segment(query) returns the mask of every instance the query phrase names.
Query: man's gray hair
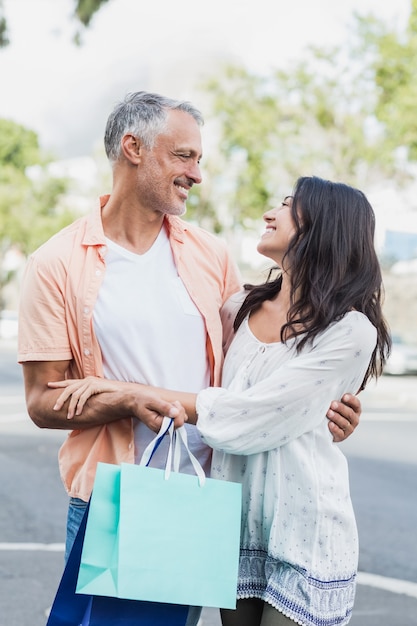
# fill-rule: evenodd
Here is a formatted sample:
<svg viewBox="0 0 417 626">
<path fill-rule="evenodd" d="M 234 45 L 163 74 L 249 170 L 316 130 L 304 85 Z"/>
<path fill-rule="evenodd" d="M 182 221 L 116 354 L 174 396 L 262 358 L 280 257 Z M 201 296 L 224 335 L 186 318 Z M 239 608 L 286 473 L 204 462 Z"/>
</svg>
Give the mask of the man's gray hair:
<svg viewBox="0 0 417 626">
<path fill-rule="evenodd" d="M 112 164 L 119 159 L 121 152 L 121 141 L 123 136 L 130 133 L 138 137 L 144 144 L 146 148 L 150 149 L 154 146 L 156 137 L 166 129 L 167 114 L 169 110 L 179 110 L 187 113 L 195 119 L 200 127 L 204 122 L 201 112 L 193 106 L 190 102 L 171 99 L 158 94 L 141 91 L 127 94 L 123 101 L 116 105 L 109 117 L 106 126 L 104 138 L 104 145 L 108 159 Z"/>
</svg>

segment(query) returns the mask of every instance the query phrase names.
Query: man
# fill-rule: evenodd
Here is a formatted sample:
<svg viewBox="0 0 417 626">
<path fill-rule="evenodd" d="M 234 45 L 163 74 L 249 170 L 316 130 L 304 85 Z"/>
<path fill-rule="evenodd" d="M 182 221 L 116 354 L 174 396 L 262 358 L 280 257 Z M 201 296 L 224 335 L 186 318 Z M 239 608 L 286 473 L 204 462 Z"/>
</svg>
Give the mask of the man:
<svg viewBox="0 0 417 626">
<path fill-rule="evenodd" d="M 81 415 L 67 418 L 68 405 L 58 409 L 55 402 L 62 390 L 48 388 L 48 381 L 97 376 L 195 392 L 207 386 L 220 384 L 222 361 L 222 331 L 219 310 L 226 299 L 241 287 L 238 272 L 223 243 L 212 235 L 181 220 L 190 188 L 201 182 L 200 161 L 202 153 L 200 127 L 203 123 L 201 113 L 189 103 L 175 101 L 156 94 L 138 92 L 129 95 L 115 107 L 107 122 L 104 144 L 114 174 L 111 196 L 103 196 L 94 211 L 58 233 L 30 257 L 21 290 L 18 358 L 23 367 L 28 414 L 38 427 L 72 430 L 58 453 L 61 475 L 70 498 L 68 515 L 66 557 L 70 550 L 92 489 L 97 461 L 108 463 L 138 462 L 156 427 L 156 418 L 171 411 L 173 406 L 159 400 L 130 398 L 118 393 L 97 394 L 89 400 Z M 329 416 L 336 422 L 330 427 L 336 440 L 341 440 L 357 426 L 360 403 L 351 397 L 346 406 L 336 402 Z M 208 473 L 210 466 L 210 451 L 202 442 L 194 426 L 187 425 L 190 448 Z M 154 458 L 157 467 L 166 461 L 162 444 Z M 198 609 L 189 613 L 188 625 L 198 623 L 199 613 Z M 185 462 L 180 471 L 193 472 Z"/>
</svg>

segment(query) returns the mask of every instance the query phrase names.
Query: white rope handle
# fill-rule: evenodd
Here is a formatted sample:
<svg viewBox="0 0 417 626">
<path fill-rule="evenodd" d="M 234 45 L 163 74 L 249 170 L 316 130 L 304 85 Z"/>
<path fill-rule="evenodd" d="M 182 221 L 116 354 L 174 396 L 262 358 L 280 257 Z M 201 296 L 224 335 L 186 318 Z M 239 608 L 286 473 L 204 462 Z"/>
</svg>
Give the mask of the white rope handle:
<svg viewBox="0 0 417 626">
<path fill-rule="evenodd" d="M 206 478 L 205 473 L 201 465 L 197 459 L 192 453 L 189 449 L 188 445 L 188 441 L 187 432 L 185 426 L 182 426 L 174 431 L 174 471 L 177 472 L 179 471 L 180 462 L 181 458 L 181 442 L 186 450 L 195 472 L 199 480 L 200 486 L 204 486 Z"/>
<path fill-rule="evenodd" d="M 167 460 L 165 471 L 165 478 L 168 478 L 171 470 L 172 460 L 173 431 L 173 420 L 168 417 L 164 417 L 159 431 L 155 438 L 148 444 L 143 453 L 139 465 L 149 465 L 153 455 L 168 432 L 170 439 Z"/>
<path fill-rule="evenodd" d="M 172 467 L 175 473 L 179 471 L 181 456 L 181 443 L 182 443 L 188 455 L 195 472 L 198 478 L 200 486 L 204 485 L 206 478 L 203 468 L 197 459 L 188 448 L 188 439 L 185 425 L 175 430 L 174 429 L 174 420 L 168 417 L 164 417 L 162 423 L 160 430 L 154 439 L 148 445 L 145 449 L 139 464 L 147 466 L 150 462 L 152 457 L 167 433 L 170 438 L 166 464 L 165 469 L 165 479 L 169 478 Z"/>
</svg>

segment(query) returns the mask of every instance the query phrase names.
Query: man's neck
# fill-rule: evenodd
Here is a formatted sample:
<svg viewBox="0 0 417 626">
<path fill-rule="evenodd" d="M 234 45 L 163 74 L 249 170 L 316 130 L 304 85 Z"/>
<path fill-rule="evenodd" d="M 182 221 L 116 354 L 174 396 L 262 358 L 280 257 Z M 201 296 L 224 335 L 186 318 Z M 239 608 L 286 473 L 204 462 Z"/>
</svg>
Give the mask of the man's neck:
<svg viewBox="0 0 417 626">
<path fill-rule="evenodd" d="M 118 207 L 111 197 L 108 202 L 103 208 L 102 213 L 102 218 L 103 228 L 105 236 L 126 249 L 137 254 L 143 254 L 151 248 L 158 236 L 164 221 L 164 216 L 161 214 L 145 212 L 140 207 L 128 205 L 122 202 Z"/>
</svg>

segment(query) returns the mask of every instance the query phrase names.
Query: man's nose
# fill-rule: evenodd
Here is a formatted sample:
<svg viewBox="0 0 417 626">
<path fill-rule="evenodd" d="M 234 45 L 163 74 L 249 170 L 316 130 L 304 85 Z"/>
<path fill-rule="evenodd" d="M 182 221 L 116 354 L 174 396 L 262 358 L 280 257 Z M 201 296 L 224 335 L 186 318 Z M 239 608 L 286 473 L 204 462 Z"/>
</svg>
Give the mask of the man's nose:
<svg viewBox="0 0 417 626">
<path fill-rule="evenodd" d="M 187 171 L 187 176 L 192 179 L 195 184 L 200 184 L 202 181 L 202 176 L 200 167 L 198 163 L 193 163 L 192 167 L 190 167 L 190 171 L 188 173 Z"/>
</svg>

